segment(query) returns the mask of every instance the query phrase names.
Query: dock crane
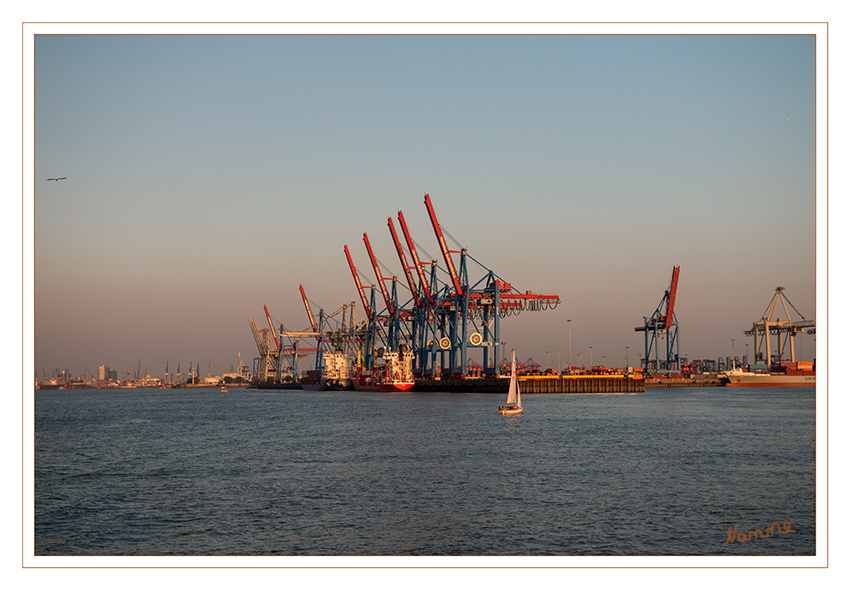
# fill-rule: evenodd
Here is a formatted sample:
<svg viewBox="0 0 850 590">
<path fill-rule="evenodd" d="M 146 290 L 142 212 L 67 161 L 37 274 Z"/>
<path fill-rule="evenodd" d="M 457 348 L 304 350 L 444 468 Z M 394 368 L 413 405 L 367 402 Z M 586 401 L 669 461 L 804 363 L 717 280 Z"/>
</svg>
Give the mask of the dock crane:
<svg viewBox="0 0 850 590">
<path fill-rule="evenodd" d="M 499 368 L 495 362 L 499 355 L 497 347 L 501 345 L 499 329 L 500 319 L 524 311 L 536 311 L 554 308 L 561 302 L 557 295 L 539 295 L 528 291 L 520 293 L 470 256 L 464 248 L 458 251 L 449 251 L 443 229 L 438 221 L 429 195 L 425 194 L 424 201 L 450 280 L 447 284 L 437 280 L 437 259 L 425 264 L 420 261 L 402 212 L 398 211 L 398 218 L 412 262 L 410 266 L 391 217 L 387 223 L 413 299 L 400 306 L 397 291 L 398 277 L 386 278 L 381 273 L 368 237 L 364 232 L 364 241 L 377 281 L 377 286 L 363 287 L 347 246 L 344 250 L 368 321 L 362 340 L 366 368 L 371 368 L 373 350 L 378 350 L 378 338 L 391 352 L 409 346 L 415 357 L 414 373 L 426 377 L 434 376 L 439 372 L 454 377 L 464 378 L 469 361 L 468 348 L 482 348 L 484 373 L 496 374 Z M 485 276 L 474 283 L 469 282 L 467 260 L 471 260 L 485 270 Z M 376 295 L 379 288 L 387 310 L 383 312 L 376 307 Z M 456 266 L 451 254 L 460 254 L 460 265 Z M 384 282 L 392 279 L 392 294 L 388 292 Z M 423 269 L 427 264 L 431 267 L 430 280 Z M 414 278 L 413 269 L 419 279 L 418 287 Z M 365 288 L 372 289 L 368 299 Z M 439 370 L 436 363 L 438 353 L 440 358 Z"/>
<path fill-rule="evenodd" d="M 312 313 L 309 300 L 307 298 L 303 285 L 299 285 L 299 289 L 312 332 L 306 330 L 298 332 L 284 332 L 281 325 L 281 338 L 316 338 L 316 344 L 315 349 L 309 349 L 301 348 L 302 351 L 316 351 L 315 370 L 319 371 L 322 367 L 325 353 L 333 354 L 342 350 L 346 343 L 351 338 L 352 334 L 346 332 L 346 312 L 349 306 L 345 303 L 341 309 L 329 315 L 325 313 L 324 309 L 320 308 L 317 324 Z M 342 316 L 341 327 L 336 331 L 328 329 L 328 321 L 341 312 Z M 296 352 L 297 339 L 293 345 L 292 353 Z M 352 321 L 354 310 L 354 304 L 352 301 L 351 306 Z"/>
<path fill-rule="evenodd" d="M 641 362 L 645 371 L 668 372 L 679 371 L 681 368 L 680 363 L 678 329 L 678 323 L 674 311 L 680 268 L 674 265 L 669 288 L 665 292 L 656 310 L 649 318 L 644 317 L 644 326 L 635 327 L 635 332 L 644 332 L 645 338 L 645 349 L 644 356 Z M 661 336 L 665 337 L 666 349 L 666 359 L 659 359 L 659 349 Z"/>
<path fill-rule="evenodd" d="M 524 311 L 539 311 L 556 308 L 560 301 L 559 295 L 536 294 L 530 291 L 521 293 L 469 255 L 466 248 L 452 252 L 447 247 L 442 227 L 439 223 L 429 195 L 425 194 L 424 202 L 444 260 L 446 264 L 451 283 L 435 293 L 437 316 L 435 323 L 429 330 L 435 333 L 438 329 L 444 334 L 438 341 L 439 347 L 448 353 L 451 376 L 462 377 L 466 375 L 469 348 L 482 348 L 484 374 L 494 374 L 498 371 L 497 360 L 500 355 L 496 347 L 500 346 L 500 319 Z M 483 277 L 472 284 L 469 279 L 468 266 L 469 259 L 480 266 L 485 272 Z M 457 271 L 450 254 L 460 254 L 460 263 Z M 432 286 L 437 289 L 433 279 Z"/>
<path fill-rule="evenodd" d="M 249 323 L 260 355 L 259 360 L 258 374 L 257 376 L 261 382 L 274 380 L 279 364 L 279 351 L 276 345 L 273 349 L 269 330 L 259 328 L 255 319 L 251 316 Z M 270 333 L 274 334 L 273 328 Z"/>
<path fill-rule="evenodd" d="M 354 352 L 348 349 L 363 340 L 363 325 L 355 325 L 355 303 L 346 304 L 332 313 L 327 313 L 320 307 L 317 320 L 313 314 L 303 285 L 299 285 L 299 290 L 310 325 L 306 329 L 296 331 L 286 330 L 282 323 L 277 333 L 265 305 L 264 309 L 271 329 L 259 330 L 253 317 L 249 320 L 261 357 L 255 360 L 255 372 L 260 381 L 277 383 L 290 378 L 300 381 L 299 361 L 312 353 L 316 353 L 315 370 L 320 371 L 327 352 L 337 357 L 337 353 Z M 316 346 L 312 347 L 300 341 L 316 339 Z M 275 346 L 271 345 L 274 338 Z M 338 317 L 341 313 L 342 321 Z"/>
<path fill-rule="evenodd" d="M 499 374 L 500 319 L 526 311 L 539 311 L 555 308 L 560 302 L 559 296 L 521 292 L 472 257 L 439 223 L 429 195 L 425 193 L 424 202 L 447 270 L 440 268 L 437 260 L 421 261 L 409 231 L 402 212 L 398 210 L 398 220 L 404 235 L 404 245 L 390 216 L 387 223 L 412 298 L 407 302 L 399 300 L 398 277 L 383 275 L 368 235 L 364 232 L 363 239 L 375 277 L 374 282 L 358 272 L 347 244 L 344 251 L 366 318 L 362 323 L 354 324 L 355 304 L 342 307 L 342 330 L 329 330 L 323 325 L 337 314 L 321 314 L 315 322 L 302 286 L 301 293 L 310 322 L 310 331 L 285 332 L 281 325 L 280 342 L 266 310 L 270 330 L 259 330 L 252 317 L 250 322 L 263 362 L 277 361 L 290 350 L 280 348 L 284 338 L 315 338 L 319 340 L 317 351 L 322 350 L 322 341 L 357 352 L 358 366 L 368 371 L 374 368 L 376 358 L 412 353 L 415 359 L 414 374 L 427 378 L 440 374 L 456 378 L 467 377 L 467 367 L 482 368 L 484 374 L 495 375 Z M 470 281 L 468 266 L 474 263 L 484 271 L 483 277 Z M 481 349 L 484 363 L 479 365 L 467 354 L 468 349 Z M 445 237 L 450 238 L 461 250 L 449 250 Z M 450 279 L 445 282 L 438 279 L 438 270 L 443 270 Z M 346 327 L 346 308 L 351 310 L 350 327 Z M 263 381 L 269 373 L 261 370 L 259 377 Z M 457 267 L 452 254 L 460 256 Z M 391 292 L 384 281 L 392 281 Z M 363 285 L 361 278 L 372 283 Z"/>
<path fill-rule="evenodd" d="M 790 362 L 796 362 L 795 347 L 795 335 L 802 332 L 806 328 L 814 328 L 816 324 L 814 320 L 807 320 L 796 308 L 784 294 L 784 287 L 780 286 L 775 289 L 773 297 L 761 319 L 753 324 L 752 329 L 745 331 L 745 335 L 754 337 L 754 354 L 757 362 L 763 361 L 770 366 L 772 357 L 769 335 L 776 335 L 776 356 L 779 363 L 783 362 L 786 350 L 790 347 Z M 785 313 L 785 321 L 778 316 L 771 322 L 777 302 L 781 303 Z M 790 317 L 786 303 L 800 316 L 800 320 L 792 321 Z M 813 334 L 813 329 L 808 331 Z"/>
</svg>

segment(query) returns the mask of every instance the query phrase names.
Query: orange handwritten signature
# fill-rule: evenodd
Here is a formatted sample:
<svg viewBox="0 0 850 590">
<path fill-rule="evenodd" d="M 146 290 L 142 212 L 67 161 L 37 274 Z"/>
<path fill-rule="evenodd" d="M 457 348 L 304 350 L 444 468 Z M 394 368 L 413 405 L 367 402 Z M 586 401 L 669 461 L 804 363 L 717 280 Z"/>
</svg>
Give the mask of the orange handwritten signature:
<svg viewBox="0 0 850 590">
<path fill-rule="evenodd" d="M 754 538 L 762 538 L 771 537 L 776 532 L 783 535 L 797 531 L 790 528 L 790 521 L 784 521 L 784 528 L 779 522 L 775 522 L 765 529 L 764 534 L 760 529 L 752 530 L 746 532 L 737 532 L 738 524 L 735 525 L 734 532 L 732 528 L 728 528 L 728 539 L 723 544 L 725 545 L 733 543 L 737 540 L 740 544 L 751 540 Z"/>
</svg>

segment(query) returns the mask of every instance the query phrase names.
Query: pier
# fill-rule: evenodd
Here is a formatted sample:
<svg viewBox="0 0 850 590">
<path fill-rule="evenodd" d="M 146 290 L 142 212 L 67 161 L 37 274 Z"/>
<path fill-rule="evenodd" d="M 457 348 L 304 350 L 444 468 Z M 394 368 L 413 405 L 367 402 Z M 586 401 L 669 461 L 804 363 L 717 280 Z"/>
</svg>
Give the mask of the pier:
<svg viewBox="0 0 850 590">
<path fill-rule="evenodd" d="M 719 378 L 714 376 L 710 377 L 684 377 L 674 378 L 663 376 L 647 377 L 646 380 L 645 388 L 668 388 L 691 387 L 724 387 L 724 382 Z"/>
<path fill-rule="evenodd" d="M 697 378 L 656 376 L 645 378 L 633 375 L 548 375 L 544 376 L 518 376 L 519 391 L 524 394 L 585 394 L 608 393 L 638 393 L 650 388 L 714 387 L 722 387 L 725 382 L 714 376 Z M 417 379 L 411 391 L 418 392 L 455 393 L 485 393 L 506 394 L 508 390 L 509 378 L 484 378 L 458 379 Z M 265 382 L 247 386 L 262 389 L 301 389 L 301 384 L 297 382 L 274 383 Z"/>
<path fill-rule="evenodd" d="M 645 391 L 644 379 L 623 375 L 566 375 L 562 376 L 521 376 L 517 379 L 521 394 L 538 394 L 557 393 L 576 394 L 599 393 L 632 393 Z M 435 380 L 417 380 L 413 391 L 428 392 L 489 393 L 507 393 L 510 379 L 504 378 L 490 379 L 457 379 Z"/>
</svg>

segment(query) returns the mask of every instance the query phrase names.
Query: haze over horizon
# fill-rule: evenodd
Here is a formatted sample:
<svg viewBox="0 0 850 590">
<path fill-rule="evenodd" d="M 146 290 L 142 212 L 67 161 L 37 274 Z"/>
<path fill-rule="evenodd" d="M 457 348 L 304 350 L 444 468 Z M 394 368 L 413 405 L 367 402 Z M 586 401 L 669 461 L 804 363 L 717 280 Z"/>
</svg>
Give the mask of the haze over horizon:
<svg viewBox="0 0 850 590">
<path fill-rule="evenodd" d="M 302 284 L 314 309 L 334 310 L 359 299 L 342 248 L 348 245 L 359 271 L 373 275 L 361 236 L 367 232 L 376 255 L 400 280 L 400 299 L 408 294 L 386 221 L 402 210 L 414 238 L 433 259 L 441 256 L 422 199 L 429 192 L 441 225 L 476 259 L 521 291 L 560 295 L 557 310 L 525 313 L 502 322 L 502 338 L 522 361 L 567 361 L 571 318 L 573 357 L 614 366 L 626 358 L 637 367 L 644 336 L 634 331 L 659 305 L 674 265 L 682 267 L 676 306 L 682 355 L 691 359 L 724 356 L 745 355 L 746 330 L 761 317 L 779 285 L 805 319 L 816 319 L 815 136 L 815 39 L 813 35 L 305 35 L 37 35 L 35 45 L 35 364 L 37 376 L 64 368 L 75 376 L 107 364 L 122 376 L 141 367 L 154 377 L 199 362 L 204 377 L 212 354 L 212 375 L 229 372 L 239 353 L 248 364 L 257 354 L 247 318 L 266 326 L 263 304 L 278 324 L 297 330 L 309 325 L 298 288 Z M 799 336 L 798 358 L 812 360 L 814 336 Z M 471 283 L 482 276 L 470 266 Z"/>
</svg>

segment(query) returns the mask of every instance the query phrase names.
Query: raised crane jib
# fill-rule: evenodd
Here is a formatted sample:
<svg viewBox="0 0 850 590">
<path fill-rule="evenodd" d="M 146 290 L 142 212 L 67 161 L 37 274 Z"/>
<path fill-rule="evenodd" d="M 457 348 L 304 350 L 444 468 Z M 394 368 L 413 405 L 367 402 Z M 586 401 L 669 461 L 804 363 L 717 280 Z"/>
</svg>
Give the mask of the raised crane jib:
<svg viewBox="0 0 850 590">
<path fill-rule="evenodd" d="M 398 218 L 409 250 L 424 293 L 428 302 L 431 307 L 435 306 L 435 301 L 428 285 L 428 282 L 418 256 L 404 218 L 403 213 L 399 210 Z"/>
<path fill-rule="evenodd" d="M 378 284 L 386 305 L 387 311 L 391 314 L 395 313 L 391 299 L 386 287 L 368 238 L 368 236 L 365 232 L 363 235 L 364 242 L 377 278 Z"/>
<path fill-rule="evenodd" d="M 303 285 L 299 285 L 299 287 L 305 307 L 313 332 L 317 332 L 317 328 L 312 315 L 310 307 L 303 288 Z"/>
<path fill-rule="evenodd" d="M 370 305 L 364 293 L 364 288 L 361 283 L 347 246 L 345 244 L 344 250 L 348 262 L 363 306 L 368 319 L 371 321 L 374 319 Z"/>
<path fill-rule="evenodd" d="M 429 196 L 426 192 L 425 197 L 425 204 L 428 210 L 429 214 L 438 242 L 449 272 L 455 292 L 459 295 L 463 293 L 454 265 L 447 247 Z"/>
<path fill-rule="evenodd" d="M 400 262 L 404 271 L 406 279 L 413 296 L 416 307 L 421 307 L 421 303 L 415 282 L 407 262 L 406 257 L 393 223 L 392 217 L 388 217 L 388 224 L 394 243 L 396 247 Z"/>
<path fill-rule="evenodd" d="M 665 329 L 669 329 L 673 320 L 673 314 L 676 295 L 680 268 L 679 266 L 674 266 L 671 281 L 665 317 Z"/>
<path fill-rule="evenodd" d="M 281 348 L 275 331 L 268 311 L 266 305 L 264 305 L 264 310 L 274 339 L 276 346 L 276 348 L 279 352 L 280 348 Z"/>
</svg>

